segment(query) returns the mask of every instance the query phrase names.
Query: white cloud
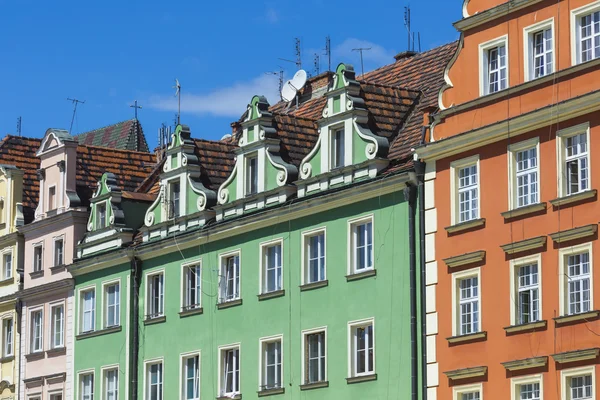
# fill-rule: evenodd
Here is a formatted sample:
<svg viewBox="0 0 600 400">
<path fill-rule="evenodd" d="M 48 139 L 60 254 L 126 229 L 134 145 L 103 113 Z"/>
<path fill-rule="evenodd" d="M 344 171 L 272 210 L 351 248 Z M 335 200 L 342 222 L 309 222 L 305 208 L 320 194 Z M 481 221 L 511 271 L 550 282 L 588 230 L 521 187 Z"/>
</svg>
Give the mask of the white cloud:
<svg viewBox="0 0 600 400">
<path fill-rule="evenodd" d="M 266 11 L 265 17 L 266 21 L 272 24 L 279 22 L 279 15 L 277 11 L 273 8 L 269 7 Z"/>
<path fill-rule="evenodd" d="M 182 113 L 190 113 L 200 115 L 208 115 L 238 118 L 245 112 L 247 106 L 254 95 L 262 95 L 266 96 L 270 103 L 274 104 L 279 100 L 278 85 L 278 80 L 276 76 L 263 75 L 246 82 L 237 82 L 230 86 L 217 89 L 207 93 L 186 93 L 184 83 L 182 86 L 181 109 Z M 149 98 L 147 102 L 150 108 L 165 111 L 177 111 L 178 106 L 177 99 L 172 95 L 154 95 Z"/>
</svg>

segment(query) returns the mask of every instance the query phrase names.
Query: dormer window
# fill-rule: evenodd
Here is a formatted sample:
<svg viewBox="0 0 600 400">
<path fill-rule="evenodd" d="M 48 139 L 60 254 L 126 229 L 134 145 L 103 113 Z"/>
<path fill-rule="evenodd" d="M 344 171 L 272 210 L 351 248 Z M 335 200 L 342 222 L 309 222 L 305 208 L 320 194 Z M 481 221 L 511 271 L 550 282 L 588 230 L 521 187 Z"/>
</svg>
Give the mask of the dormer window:
<svg viewBox="0 0 600 400">
<path fill-rule="evenodd" d="M 55 186 L 51 186 L 49 189 L 48 202 L 48 210 L 50 211 L 56 209 L 56 188 Z"/>
<path fill-rule="evenodd" d="M 169 218 L 178 218 L 180 215 L 180 182 L 173 182 L 169 184 Z"/>
<path fill-rule="evenodd" d="M 246 188 L 245 192 L 246 196 L 255 195 L 258 191 L 258 160 L 257 156 L 251 156 L 246 158 Z"/>
<path fill-rule="evenodd" d="M 97 214 L 97 218 L 96 229 L 101 229 L 105 227 L 106 227 L 106 204 L 102 203 L 100 203 L 96 205 Z"/>
<path fill-rule="evenodd" d="M 331 150 L 331 170 L 338 168 L 344 167 L 345 163 L 345 151 L 344 128 L 340 129 L 334 130 L 331 136 L 331 144 L 330 142 Z"/>
</svg>

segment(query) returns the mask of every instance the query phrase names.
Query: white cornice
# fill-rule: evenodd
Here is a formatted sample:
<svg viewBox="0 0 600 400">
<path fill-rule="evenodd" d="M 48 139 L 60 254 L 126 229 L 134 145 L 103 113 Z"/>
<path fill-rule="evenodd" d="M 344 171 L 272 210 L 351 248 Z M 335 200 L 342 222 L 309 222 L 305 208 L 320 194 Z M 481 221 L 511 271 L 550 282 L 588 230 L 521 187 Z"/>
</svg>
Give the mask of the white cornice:
<svg viewBox="0 0 600 400">
<path fill-rule="evenodd" d="M 465 31 L 507 15 L 514 12 L 541 2 L 544 0 L 509 0 L 509 1 L 500 5 L 477 13 L 473 15 L 458 21 L 453 24 L 456 29 L 461 32 Z M 466 9 L 468 4 L 467 0 L 463 5 L 463 15 L 467 13 Z"/>
</svg>

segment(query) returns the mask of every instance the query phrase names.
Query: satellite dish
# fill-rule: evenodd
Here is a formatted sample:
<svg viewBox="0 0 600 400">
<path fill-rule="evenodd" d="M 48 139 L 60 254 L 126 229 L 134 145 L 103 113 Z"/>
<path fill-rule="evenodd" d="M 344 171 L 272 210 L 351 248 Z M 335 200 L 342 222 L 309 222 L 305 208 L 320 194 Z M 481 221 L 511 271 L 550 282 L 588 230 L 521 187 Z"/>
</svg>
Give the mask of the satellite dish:
<svg viewBox="0 0 600 400">
<path fill-rule="evenodd" d="M 281 96 L 284 101 L 288 102 L 292 101 L 295 97 L 298 91 L 302 89 L 306 83 L 307 79 L 307 73 L 303 70 L 298 70 L 292 79 L 287 81 L 283 86 L 281 92 Z"/>
<path fill-rule="evenodd" d="M 224 140 L 229 138 L 233 136 L 230 134 L 225 134 L 225 136 L 224 134 L 220 140 Z"/>
</svg>

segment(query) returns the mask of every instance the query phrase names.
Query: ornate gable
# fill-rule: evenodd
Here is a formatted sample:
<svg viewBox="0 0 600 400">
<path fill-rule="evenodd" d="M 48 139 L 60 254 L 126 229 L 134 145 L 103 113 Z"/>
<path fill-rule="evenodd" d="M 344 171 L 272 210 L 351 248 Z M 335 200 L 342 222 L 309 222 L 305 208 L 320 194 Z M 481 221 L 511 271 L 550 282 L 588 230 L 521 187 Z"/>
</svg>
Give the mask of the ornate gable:
<svg viewBox="0 0 600 400">
<path fill-rule="evenodd" d="M 178 125 L 167 150 L 162 172 L 160 176 L 160 190 L 157 198 L 147 211 L 144 222 L 146 227 L 144 237 L 145 241 L 155 237 L 163 237 L 170 233 L 178 231 L 184 231 L 190 228 L 202 226 L 215 215 L 211 208 L 216 202 L 217 197 L 215 192 L 205 186 L 200 160 L 196 152 L 196 145 L 192 139 L 190 130 L 187 125 Z"/>
<path fill-rule="evenodd" d="M 361 95 L 361 88 L 359 82 L 355 78 L 355 72 L 351 65 L 341 64 L 337 67 L 332 87 L 326 94 L 327 101 L 322 113 L 323 118 L 318 121 L 319 131 L 319 138 L 314 148 L 302 162 L 300 168 L 300 179 L 298 183 L 298 196 L 302 197 L 340 185 L 349 184 L 357 180 L 367 178 L 374 178 L 378 172 L 385 168 L 389 163 L 386 158 L 389 148 L 389 140 L 372 132 L 369 126 L 369 112 Z"/>
<path fill-rule="evenodd" d="M 242 214 L 285 202 L 296 189 L 292 184 L 297 178 L 298 173 L 297 167 L 283 160 L 280 153 L 281 143 L 274 125 L 274 119 L 269 109 L 270 105 L 264 96 L 254 96 L 249 104 L 241 125 L 242 130 L 236 155 L 235 166 L 230 176 L 219 188 L 218 195 L 217 220 Z"/>
</svg>

